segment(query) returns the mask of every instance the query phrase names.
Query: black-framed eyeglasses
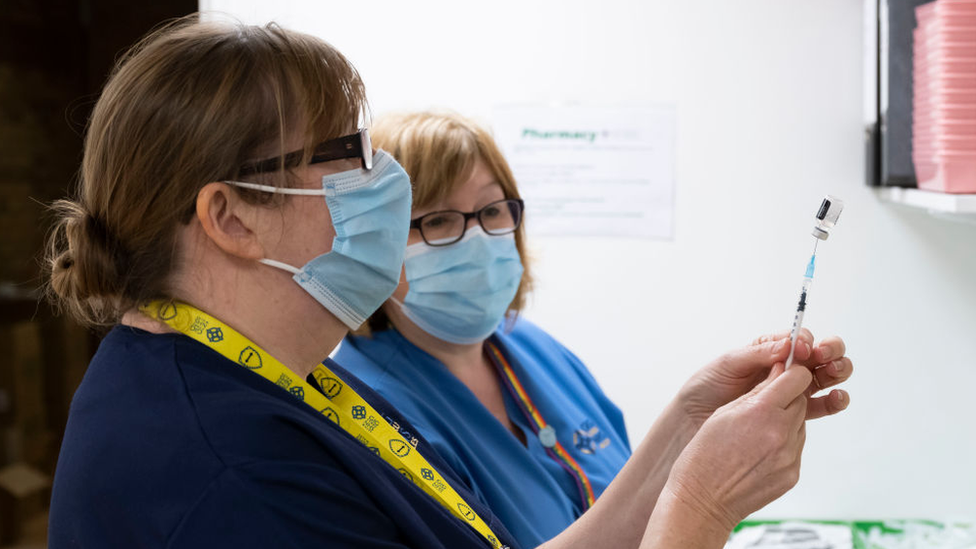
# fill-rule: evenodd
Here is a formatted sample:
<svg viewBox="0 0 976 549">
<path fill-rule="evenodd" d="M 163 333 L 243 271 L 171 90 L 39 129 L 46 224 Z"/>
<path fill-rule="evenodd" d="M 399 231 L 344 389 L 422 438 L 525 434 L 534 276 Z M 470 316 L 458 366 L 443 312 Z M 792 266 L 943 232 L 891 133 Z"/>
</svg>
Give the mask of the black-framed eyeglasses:
<svg viewBox="0 0 976 549">
<path fill-rule="evenodd" d="M 409 228 L 419 230 L 425 243 L 431 246 L 445 246 L 453 244 L 461 240 L 465 234 L 469 219 L 476 218 L 485 233 L 492 235 L 501 235 L 513 233 L 521 225 L 524 203 L 521 199 L 506 199 L 491 203 L 474 212 L 462 212 L 455 210 L 447 210 L 432 212 L 412 220 Z"/>
<path fill-rule="evenodd" d="M 362 169 L 371 170 L 373 165 L 371 141 L 368 130 L 364 128 L 353 134 L 329 140 L 317 145 L 313 152 L 309 163 L 312 164 L 348 158 L 361 158 Z M 273 172 L 281 168 L 282 157 L 276 157 L 243 165 L 238 172 L 238 176 L 243 176 L 261 173 Z M 299 150 L 288 153 L 283 157 L 285 168 L 293 168 L 299 165 L 304 155 L 304 151 Z"/>
</svg>

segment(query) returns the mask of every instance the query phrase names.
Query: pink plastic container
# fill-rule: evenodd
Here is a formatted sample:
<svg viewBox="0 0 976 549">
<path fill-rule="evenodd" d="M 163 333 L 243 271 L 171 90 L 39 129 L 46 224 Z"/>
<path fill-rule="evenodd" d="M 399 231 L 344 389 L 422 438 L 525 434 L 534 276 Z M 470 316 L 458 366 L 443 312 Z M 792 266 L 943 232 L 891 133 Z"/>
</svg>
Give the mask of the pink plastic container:
<svg viewBox="0 0 976 549">
<path fill-rule="evenodd" d="M 940 137 L 935 139 L 933 143 L 937 150 L 936 154 L 942 153 L 949 154 L 969 154 L 976 155 L 976 138 L 944 138 Z"/>
<path fill-rule="evenodd" d="M 956 129 L 948 130 L 941 128 L 937 128 L 929 125 L 925 127 L 917 126 L 913 126 L 913 142 L 916 141 L 920 144 L 939 138 L 954 139 L 964 139 L 976 138 L 976 128 Z"/>
<path fill-rule="evenodd" d="M 925 167 L 922 171 L 924 175 L 917 173 L 919 189 L 948 193 L 976 193 L 976 155 L 969 157 L 954 159 L 937 159 L 933 167 Z"/>
<path fill-rule="evenodd" d="M 950 25 L 964 27 L 976 26 L 976 15 L 972 15 L 968 12 L 965 12 L 957 14 L 942 14 L 936 13 L 933 17 L 932 24 L 937 25 Z"/>
<path fill-rule="evenodd" d="M 913 161 L 916 173 L 916 177 L 919 182 L 934 179 L 937 169 L 937 163 L 933 160 L 921 160 L 913 154 Z"/>
<path fill-rule="evenodd" d="M 919 189 L 951 193 L 976 193 L 976 0 L 937 0 L 915 8 L 918 25 L 914 32 L 912 143 L 912 159 L 915 166 Z"/>
<path fill-rule="evenodd" d="M 976 104 L 958 104 L 954 105 L 938 104 L 934 105 L 930 102 L 929 112 L 934 120 L 943 121 L 949 119 L 976 118 Z"/>
<path fill-rule="evenodd" d="M 940 2 L 933 2 L 929 3 L 923 4 L 915 8 L 916 16 L 918 23 L 918 28 L 922 27 L 923 21 L 932 18 L 936 12 L 936 6 Z M 948 8 L 945 6 L 940 6 L 943 11 Z M 952 7 L 948 9 L 956 9 L 958 8 Z"/>
<path fill-rule="evenodd" d="M 976 68 L 976 56 L 969 58 L 941 58 L 937 62 L 929 63 L 920 63 L 918 67 L 921 76 L 927 76 L 933 78 L 939 78 L 942 74 L 953 73 L 971 74 Z"/>
<path fill-rule="evenodd" d="M 920 114 L 934 121 L 949 123 L 965 123 L 970 120 L 976 118 L 976 105 L 972 104 L 943 105 L 929 101 L 926 103 L 918 103 L 919 106 L 927 111 Z"/>
<path fill-rule="evenodd" d="M 912 142 L 913 150 L 917 150 L 926 154 L 930 153 L 969 154 L 976 154 L 976 136 L 971 136 L 967 137 L 938 137 L 927 139 L 920 139 Z"/>
<path fill-rule="evenodd" d="M 954 131 L 958 129 L 965 130 L 976 126 L 976 118 L 971 119 L 957 118 L 947 120 L 937 121 L 936 129 L 947 131 Z"/>
<path fill-rule="evenodd" d="M 913 84 L 917 89 L 926 90 L 940 87 L 962 89 L 976 89 L 976 72 L 972 75 L 967 75 L 963 73 L 943 73 L 934 78 L 929 78 L 923 74 L 919 74 L 913 75 Z"/>
<path fill-rule="evenodd" d="M 930 44 L 926 49 L 925 55 L 931 63 L 939 63 L 944 60 L 963 62 L 971 60 L 976 64 L 976 39 L 971 44 L 961 43 L 959 42 Z"/>
<path fill-rule="evenodd" d="M 934 2 L 926 5 L 932 5 L 931 9 L 925 10 L 925 13 L 937 19 L 945 19 L 951 21 L 955 21 L 961 18 L 971 17 L 974 12 L 973 4 L 962 4 Z"/>
<path fill-rule="evenodd" d="M 926 46 L 957 42 L 964 45 L 974 40 L 973 34 L 976 29 L 976 25 L 962 25 L 944 24 L 937 21 L 927 23 L 927 27 L 918 36 Z"/>
<path fill-rule="evenodd" d="M 958 73 L 944 72 L 938 76 L 940 83 L 949 87 L 969 87 L 976 88 L 976 70 L 971 73 Z"/>
<path fill-rule="evenodd" d="M 939 0 L 939 2 L 933 3 L 943 8 L 950 8 L 961 7 L 965 8 L 971 6 L 976 5 L 976 0 Z"/>
<path fill-rule="evenodd" d="M 962 123 L 950 122 L 943 120 L 920 118 L 915 121 L 918 129 L 924 132 L 930 132 L 937 135 L 968 135 L 976 133 L 976 124 L 971 123 Z"/>
<path fill-rule="evenodd" d="M 952 41 L 957 40 L 968 41 L 972 39 L 972 34 L 976 29 L 976 25 L 960 24 L 953 22 L 937 19 L 933 19 L 927 23 L 925 30 L 926 38 L 929 43 L 933 41 Z"/>
<path fill-rule="evenodd" d="M 967 105 L 976 105 L 976 89 L 970 90 L 948 89 L 937 89 L 932 92 L 931 96 L 928 96 L 929 103 L 935 105 L 944 105 L 948 107 L 956 106 L 963 107 Z"/>
</svg>

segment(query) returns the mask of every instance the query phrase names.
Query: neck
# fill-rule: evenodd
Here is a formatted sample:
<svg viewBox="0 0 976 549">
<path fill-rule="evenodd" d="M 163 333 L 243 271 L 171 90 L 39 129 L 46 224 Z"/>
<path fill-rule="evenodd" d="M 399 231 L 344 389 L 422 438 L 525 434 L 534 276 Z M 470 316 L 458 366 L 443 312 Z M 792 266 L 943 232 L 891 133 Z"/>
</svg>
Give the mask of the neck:
<svg viewBox="0 0 976 549">
<path fill-rule="evenodd" d="M 428 334 L 405 316 L 399 305 L 390 300 L 384 306 L 384 311 L 396 330 L 414 345 L 440 361 L 456 377 L 464 379 L 471 370 L 483 365 L 485 358 L 483 352 L 483 341 L 469 344 L 457 344 L 445 341 Z"/>
<path fill-rule="evenodd" d="M 455 344 L 441 340 L 425 332 L 405 316 L 398 304 L 388 301 L 384 306 L 384 310 L 394 327 L 410 342 L 438 360 L 462 383 L 466 386 L 485 408 L 524 445 L 526 444 L 525 434 L 509 418 L 505 404 L 502 386 L 494 367 L 484 352 L 484 341 L 471 344 Z"/>
<path fill-rule="evenodd" d="M 265 266 L 256 265 L 254 269 L 256 276 L 233 276 L 222 280 L 234 280 L 233 289 L 219 284 L 189 285 L 175 292 L 175 298 L 192 305 L 225 323 L 262 348 L 304 380 L 329 354 L 347 333 L 347 327 L 309 296 L 284 272 L 279 273 Z M 130 311 L 122 318 L 122 323 L 156 333 L 174 332 L 167 325 L 143 315 L 137 311 Z"/>
</svg>

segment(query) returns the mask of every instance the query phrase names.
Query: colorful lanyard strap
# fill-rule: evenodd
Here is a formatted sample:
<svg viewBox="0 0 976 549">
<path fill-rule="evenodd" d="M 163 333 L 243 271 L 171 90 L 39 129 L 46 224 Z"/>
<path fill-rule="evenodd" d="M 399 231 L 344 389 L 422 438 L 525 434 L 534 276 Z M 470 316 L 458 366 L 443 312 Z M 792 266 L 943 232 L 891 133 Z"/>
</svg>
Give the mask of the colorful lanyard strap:
<svg viewBox="0 0 976 549">
<path fill-rule="evenodd" d="M 417 439 L 408 440 L 364 399 L 324 365 L 320 365 L 311 373 L 323 391 L 318 391 L 272 356 L 244 336 L 217 319 L 185 303 L 168 301 L 155 301 L 142 307 L 140 311 L 218 352 L 223 356 L 281 387 L 316 410 L 356 439 L 436 500 L 464 523 L 472 527 L 494 547 L 501 547 L 499 540 L 485 522 L 416 449 Z"/>
<path fill-rule="evenodd" d="M 595 504 L 595 497 L 591 483 L 583 469 L 566 450 L 556 437 L 554 429 L 548 425 L 519 380 L 510 364 L 497 345 L 489 340 L 486 344 L 489 357 L 498 369 L 505 384 L 524 414 L 549 455 L 572 475 L 578 486 L 584 512 Z"/>
</svg>

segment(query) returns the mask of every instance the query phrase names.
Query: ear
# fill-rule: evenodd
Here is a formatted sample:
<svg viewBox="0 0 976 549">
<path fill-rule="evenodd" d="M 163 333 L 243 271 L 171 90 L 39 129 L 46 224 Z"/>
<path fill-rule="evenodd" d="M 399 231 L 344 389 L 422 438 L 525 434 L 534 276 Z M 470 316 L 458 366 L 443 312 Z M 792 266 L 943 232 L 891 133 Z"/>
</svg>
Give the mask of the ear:
<svg viewBox="0 0 976 549">
<path fill-rule="evenodd" d="M 215 245 L 228 254 L 245 259 L 257 260 L 265 256 L 265 251 L 254 229 L 256 219 L 253 214 L 255 206 L 247 203 L 227 184 L 219 182 L 212 182 L 205 185 L 198 193 L 196 204 L 196 215 L 205 233 Z"/>
</svg>

